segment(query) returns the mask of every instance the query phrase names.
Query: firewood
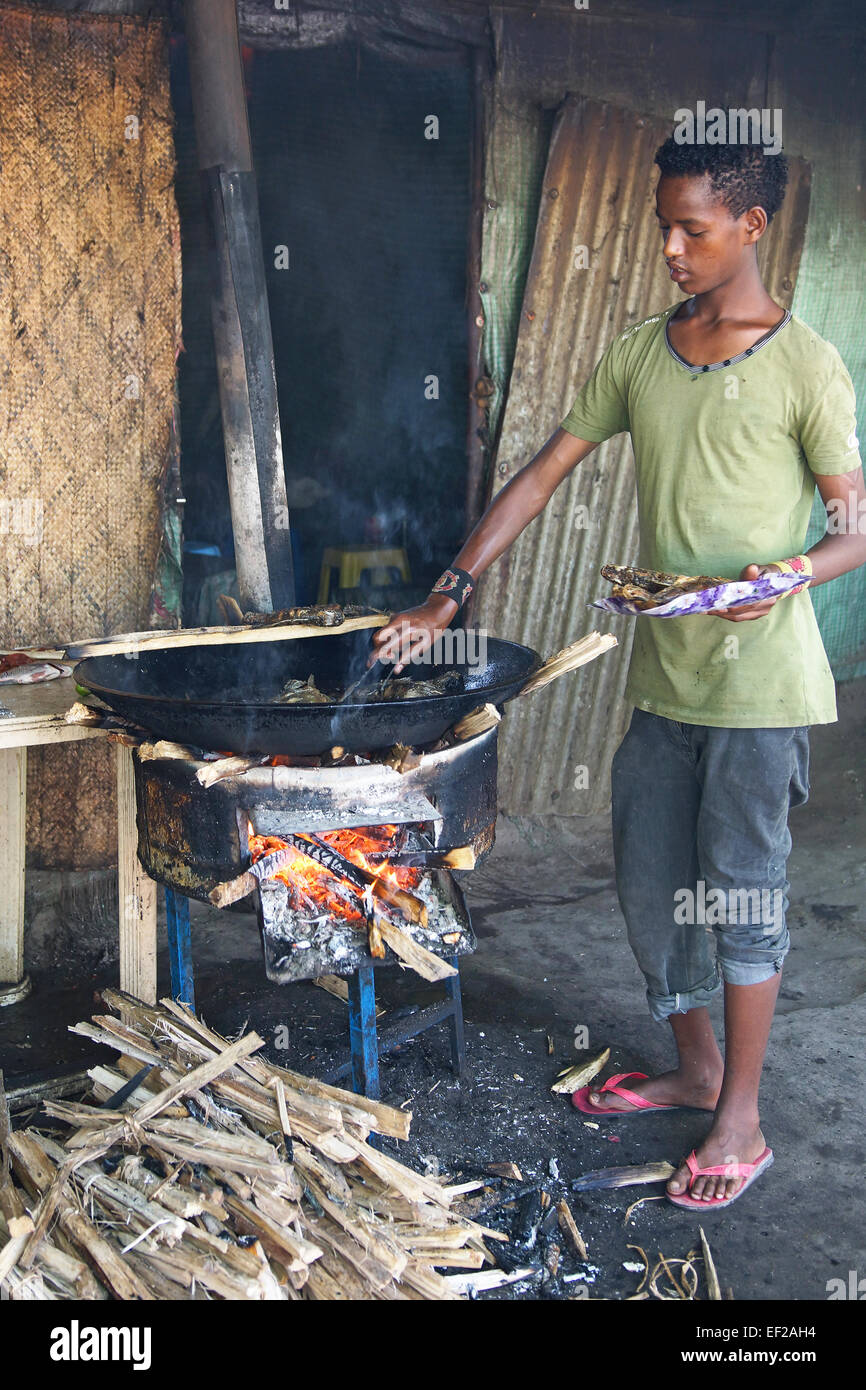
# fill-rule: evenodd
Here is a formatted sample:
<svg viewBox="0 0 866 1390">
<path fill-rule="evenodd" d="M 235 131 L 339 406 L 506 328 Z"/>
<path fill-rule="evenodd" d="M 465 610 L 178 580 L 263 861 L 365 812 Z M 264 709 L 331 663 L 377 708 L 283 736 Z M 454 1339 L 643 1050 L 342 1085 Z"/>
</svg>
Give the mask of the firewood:
<svg viewBox="0 0 866 1390">
<path fill-rule="evenodd" d="M 535 1268 L 526 1266 L 515 1270 L 509 1273 L 501 1270 L 489 1270 L 477 1274 L 445 1276 L 445 1283 L 456 1294 L 484 1292 L 526 1279 L 537 1275 L 539 1271 Z"/>
<path fill-rule="evenodd" d="M 142 743 L 139 747 L 138 757 L 140 762 L 144 762 L 156 760 L 175 760 L 187 762 L 195 762 L 199 760 L 196 751 L 185 745 L 173 741 L 160 739 L 155 742 Z"/>
<path fill-rule="evenodd" d="M 364 1244 L 354 1239 L 334 1222 L 322 1217 L 314 1221 L 308 1222 L 308 1229 L 315 1239 L 327 1244 L 357 1270 L 363 1280 L 374 1290 L 380 1289 L 388 1284 L 394 1276 L 391 1270 L 366 1249 Z M 406 1267 L 405 1263 L 399 1273 L 403 1273 Z"/>
<path fill-rule="evenodd" d="M 567 1201 L 563 1198 L 558 1202 L 556 1207 L 560 1229 L 570 1242 L 575 1253 L 579 1259 L 585 1261 L 588 1257 L 586 1245 L 577 1227 Z"/>
<path fill-rule="evenodd" d="M 385 765 L 402 774 L 407 772 L 420 765 L 423 756 L 409 746 L 397 743 L 391 747 L 382 761 Z"/>
<path fill-rule="evenodd" d="M 413 894 L 394 887 L 370 870 L 345 858 L 327 842 L 315 834 L 286 835 L 287 843 L 300 852 L 323 866 L 338 878 L 342 878 L 351 883 L 363 893 L 369 886 L 373 896 L 395 908 L 411 921 L 426 926 L 428 915 L 426 905 Z"/>
<path fill-rule="evenodd" d="M 308 1280 L 305 1289 L 308 1296 L 320 1301 L 348 1301 L 353 1300 L 353 1295 L 322 1266 L 325 1262 L 321 1261 L 309 1268 Z M 359 1284 L 359 1293 L 358 1298 L 363 1299 L 365 1295 L 363 1286 Z"/>
<path fill-rule="evenodd" d="M 188 1277 L 187 1287 L 193 1281 L 209 1289 L 223 1298 L 241 1301 L 258 1301 L 265 1297 L 260 1278 L 238 1274 L 210 1257 L 180 1246 L 170 1251 L 148 1252 L 147 1260 L 171 1279 L 184 1274 Z"/>
<path fill-rule="evenodd" d="M 327 1099 L 341 1100 L 344 1117 L 348 1118 L 350 1113 L 360 1110 L 365 1113 L 372 1129 L 383 1135 L 404 1140 L 408 1138 L 412 1115 L 412 1111 L 402 1111 L 366 1097 L 343 1091 L 328 1084 L 276 1066 L 272 1066 L 273 1072 L 287 1079 L 296 1090 Z"/>
<path fill-rule="evenodd" d="M 211 903 L 218 908 L 224 908 L 252 894 L 257 886 L 258 880 L 250 872 L 245 872 L 235 878 L 219 884 L 212 889 L 208 896 Z"/>
<path fill-rule="evenodd" d="M 374 1128 L 381 1134 L 404 1139 L 408 1137 L 411 1115 L 372 1099 L 352 1093 L 257 1058 L 248 1057 L 238 1067 L 265 1088 L 273 1076 L 280 1077 L 292 1093 L 300 1092 L 309 1097 L 333 1103 L 337 1112 L 327 1111 L 329 1117 L 335 1113 L 339 1124 L 339 1117 L 357 1123 L 366 1124 L 366 1132 Z M 185 1007 L 165 998 L 161 1003 L 162 1009 L 184 1022 L 189 1029 L 216 1048 L 228 1047 L 227 1041 L 208 1028 Z M 103 990 L 103 996 L 108 1001 L 110 996 L 118 997 L 119 992 Z"/>
<path fill-rule="evenodd" d="M 703 1227 L 699 1227 L 699 1231 L 705 1267 L 705 1271 L 710 1301 L 722 1301 L 722 1295 L 714 1260 Z"/>
<path fill-rule="evenodd" d="M 446 1248 L 435 1248 L 423 1251 L 423 1259 L 410 1262 L 414 1265 L 429 1266 L 439 1266 L 459 1269 L 480 1270 L 485 1262 L 485 1256 L 477 1251 L 469 1249 L 453 1250 Z"/>
<path fill-rule="evenodd" d="M 71 1131 L 65 1143 L 32 1129 L 9 1140 L 14 1170 L 5 1207 L 24 1208 L 15 1180 L 39 1201 L 27 1245 L 9 1271 L 4 1287 L 15 1297 L 104 1296 L 173 1300 L 206 1295 L 226 1299 L 376 1299 L 402 1301 L 456 1296 L 433 1265 L 475 1270 L 491 1258 L 484 1237 L 504 1239 L 450 1209 L 461 1188 L 417 1173 L 367 1143 L 372 1129 L 406 1138 L 409 1115 L 271 1064 L 254 1054 L 261 1041 L 254 1036 L 230 1043 L 172 1000 L 153 1008 L 108 989 L 105 1002 L 122 1012 L 122 1021 L 102 1015 L 88 1028 L 119 1057 L 115 1065 L 91 1068 L 96 1095 L 114 1096 L 126 1077 L 138 1075 L 143 1061 L 154 1069 L 114 1112 L 61 1100 L 46 1103 Z M 120 1163 L 107 1173 L 97 1160 L 110 1149 L 120 1150 Z M 8 1248 L 8 1226 L 0 1208 L 0 1253 Z M 57 1252 L 47 1231 L 56 1217 L 52 1233 L 70 1247 Z M 182 1112 L 181 1101 L 195 1101 L 195 1118 Z M 32 1270 L 24 1262 L 31 1244 Z"/>
<path fill-rule="evenodd" d="M 519 1167 L 512 1162 L 508 1161 L 490 1163 L 486 1165 L 485 1170 L 489 1174 L 520 1182 L 523 1182 L 523 1176 Z"/>
<path fill-rule="evenodd" d="M 382 916 L 378 920 L 379 930 L 384 941 L 396 955 L 426 980 L 435 981 L 454 976 L 459 972 L 449 963 L 419 944 L 393 922 Z"/>
<path fill-rule="evenodd" d="M 152 1300 L 154 1295 L 144 1281 L 134 1275 L 115 1249 L 102 1237 L 84 1215 L 66 1200 L 57 1212 L 59 1222 L 65 1233 L 98 1270 L 116 1296 L 122 1299 Z M 13 1165 L 36 1190 L 46 1195 L 50 1193 L 63 1169 L 57 1169 L 32 1138 L 20 1133 L 10 1134 L 9 1143 Z"/>
<path fill-rule="evenodd" d="M 476 853 L 471 844 L 444 851 L 430 850 L 400 850 L 378 854 L 372 853 L 365 856 L 371 865 L 375 865 L 380 861 L 394 867 L 440 868 L 455 870 L 470 870 L 475 867 L 477 859 Z"/>
<path fill-rule="evenodd" d="M 425 1298 L 443 1300 L 454 1298 L 459 1296 L 441 1275 L 437 1274 L 431 1266 L 409 1264 L 404 1272 L 403 1281 L 418 1291 Z"/>
<path fill-rule="evenodd" d="M 118 1020 L 108 1015 L 95 1015 L 92 1022 L 83 1022 L 69 1026 L 69 1031 L 112 1047 L 138 1063 L 136 1070 L 144 1063 L 160 1061 L 160 1054 L 157 1048 L 139 1034 L 128 1028 Z"/>
<path fill-rule="evenodd" d="M 347 1003 L 348 999 L 348 983 L 344 978 L 334 975 L 324 975 L 313 979 L 311 983 Z M 376 1018 L 387 1012 L 383 1006 L 376 1004 Z"/>
<path fill-rule="evenodd" d="M 668 1181 L 675 1171 L 674 1166 L 665 1160 L 638 1165 L 607 1168 L 586 1173 L 571 1183 L 572 1190 L 585 1191 L 603 1190 Z"/>
<path fill-rule="evenodd" d="M 465 741 L 491 729 L 501 722 L 502 714 L 494 704 L 488 702 L 471 711 L 460 719 L 453 727 L 453 732 L 458 741 Z"/>
<path fill-rule="evenodd" d="M 207 788 L 224 779 L 242 774 L 252 768 L 265 765 L 269 760 L 269 755 L 261 756 L 230 756 L 209 762 L 197 770 L 196 779 L 200 785 Z"/>
<path fill-rule="evenodd" d="M 344 978 L 333 975 L 325 975 L 314 978 L 312 983 L 322 989 L 345 1002 L 348 1002 L 348 984 Z"/>
<path fill-rule="evenodd" d="M 65 1296 L 75 1300 L 101 1301 L 108 1298 L 107 1292 L 97 1281 L 86 1263 L 62 1250 L 51 1240 L 46 1240 L 41 1244 L 36 1263 L 44 1278 L 64 1292 Z"/>
<path fill-rule="evenodd" d="M 550 1089 L 553 1093 L 570 1095 L 589 1083 L 605 1066 L 610 1056 L 610 1048 L 605 1048 L 602 1052 L 585 1062 L 567 1068 L 560 1072 L 556 1080 Z"/>
<path fill-rule="evenodd" d="M 372 916 L 368 924 L 368 943 L 370 954 L 373 958 L 380 959 L 385 959 L 386 951 L 382 931 L 380 927 L 380 919 Z"/>
<path fill-rule="evenodd" d="M 174 1184 L 164 1187 L 161 1180 L 144 1165 L 139 1157 L 131 1155 L 124 1159 L 119 1170 L 125 1183 L 147 1196 L 156 1196 L 156 1189 L 162 1189 L 159 1193 L 159 1200 L 167 1209 L 189 1221 L 202 1213 L 206 1206 L 206 1198 L 190 1189 L 180 1187 Z"/>
<path fill-rule="evenodd" d="M 79 701 L 74 703 L 67 711 L 64 717 L 66 723 L 87 726 L 99 725 L 102 721 L 103 713 L 100 709 L 94 708 Z"/>
<path fill-rule="evenodd" d="M 542 688 L 562 675 L 579 667 L 595 659 L 617 645 L 617 638 L 610 634 L 602 635 L 594 631 L 563 649 L 547 660 L 529 679 L 519 692 L 521 698 Z"/>
<path fill-rule="evenodd" d="M 274 875 L 279 870 L 286 868 L 299 857 L 299 851 L 292 846 L 287 844 L 283 849 L 276 850 L 262 857 L 246 871 L 234 879 L 226 881 L 218 885 L 210 892 L 209 898 L 215 907 L 224 907 L 250 894 L 261 881 Z"/>
</svg>

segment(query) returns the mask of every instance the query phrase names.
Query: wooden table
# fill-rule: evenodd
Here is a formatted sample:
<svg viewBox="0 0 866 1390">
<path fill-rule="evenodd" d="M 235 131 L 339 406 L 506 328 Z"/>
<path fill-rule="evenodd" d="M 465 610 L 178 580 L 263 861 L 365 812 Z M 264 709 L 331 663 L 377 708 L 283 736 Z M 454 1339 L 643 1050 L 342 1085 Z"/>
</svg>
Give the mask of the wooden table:
<svg viewBox="0 0 866 1390">
<path fill-rule="evenodd" d="M 13 713 L 0 715 L 0 1006 L 13 1003 L 27 995 L 31 986 L 24 970 L 23 943 L 24 928 L 27 747 L 106 737 L 105 730 L 65 723 L 65 713 L 78 698 L 72 677 L 62 677 L 48 682 L 26 685 L 0 684 L 0 705 Z M 116 748 L 118 815 L 118 863 L 120 988 L 147 1002 L 156 1003 L 156 884 L 146 876 L 138 860 L 134 780 L 131 748 L 118 744 Z"/>
</svg>

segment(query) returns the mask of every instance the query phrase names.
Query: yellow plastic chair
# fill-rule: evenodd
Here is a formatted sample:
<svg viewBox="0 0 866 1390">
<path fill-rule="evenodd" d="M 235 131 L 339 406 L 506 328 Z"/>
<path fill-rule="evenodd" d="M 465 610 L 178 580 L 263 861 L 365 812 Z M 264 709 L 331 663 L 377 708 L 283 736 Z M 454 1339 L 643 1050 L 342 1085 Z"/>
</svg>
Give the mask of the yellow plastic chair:
<svg viewBox="0 0 866 1390">
<path fill-rule="evenodd" d="M 330 547 L 324 549 L 317 602 L 324 605 L 328 600 L 333 569 L 338 569 L 338 589 L 353 589 L 359 587 L 363 572 L 369 572 L 371 585 L 384 586 L 391 583 L 391 570 L 397 569 L 404 583 L 411 583 L 411 575 L 406 550 L 402 547 L 386 548 L 374 544 L 343 548 Z"/>
</svg>

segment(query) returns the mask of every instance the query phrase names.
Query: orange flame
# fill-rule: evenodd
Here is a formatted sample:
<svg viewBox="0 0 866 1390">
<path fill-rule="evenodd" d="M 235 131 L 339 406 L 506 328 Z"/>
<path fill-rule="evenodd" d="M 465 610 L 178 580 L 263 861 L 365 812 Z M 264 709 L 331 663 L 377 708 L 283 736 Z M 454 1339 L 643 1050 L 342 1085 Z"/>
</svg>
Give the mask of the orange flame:
<svg viewBox="0 0 866 1390">
<path fill-rule="evenodd" d="M 339 879 L 319 862 L 297 850 L 296 856 L 289 865 L 273 875 L 287 885 L 297 908 L 313 906 L 350 921 L 365 921 L 361 890 L 346 879 Z M 409 890 L 416 886 L 421 876 L 417 869 L 391 865 L 377 857 L 394 849 L 399 830 L 393 825 L 326 832 L 319 836 L 345 859 L 364 868 L 394 888 Z M 253 825 L 248 822 L 249 848 L 253 862 L 277 850 L 294 847 L 278 837 L 255 834 Z M 371 863 L 369 856 L 377 856 Z"/>
</svg>

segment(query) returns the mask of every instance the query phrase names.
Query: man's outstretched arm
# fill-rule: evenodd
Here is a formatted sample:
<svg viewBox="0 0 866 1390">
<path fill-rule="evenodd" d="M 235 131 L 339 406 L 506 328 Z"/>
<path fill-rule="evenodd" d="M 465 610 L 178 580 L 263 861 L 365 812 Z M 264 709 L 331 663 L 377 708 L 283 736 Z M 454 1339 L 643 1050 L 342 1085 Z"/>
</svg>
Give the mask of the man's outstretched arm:
<svg viewBox="0 0 866 1390">
<path fill-rule="evenodd" d="M 597 445 L 558 428 L 534 457 L 502 488 L 483 515 L 455 559 L 455 565 L 477 579 L 514 541 L 531 521 L 543 510 L 556 488 Z M 374 647 L 380 650 L 387 644 L 387 656 L 395 658 L 395 670 L 399 672 L 411 658 L 420 656 L 448 625 L 458 608 L 456 601 L 443 594 L 431 594 L 423 604 L 392 616 L 391 621 L 373 635 Z"/>
</svg>

